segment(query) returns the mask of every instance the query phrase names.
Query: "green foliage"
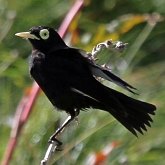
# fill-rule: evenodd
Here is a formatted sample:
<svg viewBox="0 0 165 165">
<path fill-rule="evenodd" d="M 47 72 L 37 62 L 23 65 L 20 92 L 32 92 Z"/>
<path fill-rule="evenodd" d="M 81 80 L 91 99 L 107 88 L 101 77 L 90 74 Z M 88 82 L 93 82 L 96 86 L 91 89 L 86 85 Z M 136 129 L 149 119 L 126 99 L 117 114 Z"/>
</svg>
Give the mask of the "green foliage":
<svg viewBox="0 0 165 165">
<path fill-rule="evenodd" d="M 64 150 L 55 154 L 54 164 L 64 165 L 68 164 L 72 165 L 76 164 L 83 165 L 90 153 L 98 152 L 114 141 L 118 141 L 119 145 L 111 154 L 105 164 L 117 165 L 122 164 L 140 165 L 138 164 L 153 165 L 164 165 L 164 160 L 163 153 L 165 153 L 165 126 L 164 122 L 165 112 L 164 108 L 165 106 L 165 75 L 164 71 L 165 61 L 165 57 L 163 53 L 165 50 L 164 40 L 165 36 L 165 23 L 161 17 L 161 22 L 154 21 L 155 17 L 150 15 L 155 12 L 162 15 L 165 13 L 164 7 L 165 5 L 165 0 L 150 0 L 146 1 L 140 0 L 133 1 L 111 0 L 96 0 L 94 1 L 86 0 L 86 6 L 73 22 L 69 29 L 66 41 L 70 40 L 72 45 L 90 51 L 94 45 L 107 39 L 121 40 L 129 43 L 126 51 L 122 54 L 118 54 L 110 52 L 104 52 L 99 55 L 100 62 L 105 61 L 109 64 L 113 71 L 132 84 L 139 89 L 140 95 L 135 97 L 156 104 L 158 109 L 152 126 L 144 136 L 141 136 L 137 139 L 118 123 L 108 114 L 104 112 L 94 110 L 90 110 L 86 112 L 81 112 L 78 123 L 74 122 L 65 130 L 60 138 L 64 144 Z M 28 55 L 30 54 L 31 48 L 27 42 L 14 36 L 16 32 L 26 31 L 31 27 L 35 25 L 47 25 L 58 28 L 61 22 L 68 10 L 71 6 L 73 1 L 63 0 L 51 0 L 47 1 L 35 0 L 12 1 L 0 0 L 0 47 L 1 51 L 0 60 L 0 87 L 1 85 L 0 100 L 0 157 L 2 157 L 8 140 L 15 110 L 19 101 L 27 88 L 31 85 L 32 81 L 28 72 Z M 24 165 L 34 164 L 38 164 L 43 157 L 47 147 L 47 141 L 49 137 L 66 116 L 64 112 L 56 112 L 45 96 L 42 93 L 39 97 L 31 115 L 19 138 L 19 142 L 11 162 L 12 165 L 18 164 L 22 161 Z M 105 84 L 115 88 L 117 87 L 109 83 L 105 82 Z"/>
</svg>

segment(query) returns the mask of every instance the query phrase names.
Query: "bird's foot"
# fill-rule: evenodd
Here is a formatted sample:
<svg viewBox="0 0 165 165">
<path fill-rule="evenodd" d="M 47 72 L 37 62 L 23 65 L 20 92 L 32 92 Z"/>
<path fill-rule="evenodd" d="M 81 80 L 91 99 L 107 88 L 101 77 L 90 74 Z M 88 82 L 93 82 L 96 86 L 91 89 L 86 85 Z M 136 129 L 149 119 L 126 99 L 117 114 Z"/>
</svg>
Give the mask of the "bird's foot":
<svg viewBox="0 0 165 165">
<path fill-rule="evenodd" d="M 51 136 L 48 142 L 50 144 L 56 143 L 56 149 L 54 150 L 58 151 L 62 151 L 63 149 L 61 147 L 63 143 L 55 138 L 54 136 Z"/>
</svg>

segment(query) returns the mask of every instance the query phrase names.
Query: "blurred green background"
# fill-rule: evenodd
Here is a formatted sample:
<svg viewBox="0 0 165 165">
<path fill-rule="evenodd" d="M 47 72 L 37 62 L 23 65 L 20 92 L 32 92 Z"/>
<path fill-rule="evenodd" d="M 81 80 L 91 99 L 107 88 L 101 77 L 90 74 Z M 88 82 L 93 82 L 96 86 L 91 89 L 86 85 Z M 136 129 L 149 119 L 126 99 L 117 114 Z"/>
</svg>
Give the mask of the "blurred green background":
<svg viewBox="0 0 165 165">
<path fill-rule="evenodd" d="M 132 97 L 153 103 L 157 106 L 157 111 L 152 126 L 144 136 L 140 135 L 138 139 L 130 133 L 110 115 L 105 112 L 94 110 L 80 113 L 78 125 L 75 121 L 64 131 L 60 139 L 64 144 L 63 146 L 64 150 L 55 154 L 54 164 L 65 165 L 85 165 L 91 153 L 97 153 L 113 142 L 118 142 L 117 146 L 107 158 L 104 164 L 109 165 L 164 165 L 165 147 L 165 126 L 164 122 L 165 118 L 165 58 L 164 54 L 165 50 L 165 24 L 164 20 L 165 8 L 165 0 L 136 0 L 132 1 L 128 0 L 86 0 L 84 8 L 77 16 L 72 23 L 65 39 L 70 45 L 78 47 L 90 52 L 93 46 L 108 39 L 119 40 L 129 43 L 124 53 L 118 53 L 106 51 L 99 54 L 99 64 L 108 63 L 112 69 L 112 71 L 137 88 L 140 95 Z M 0 147 L 0 159 L 3 156 L 9 137 L 16 108 L 22 96 L 31 85 L 33 80 L 30 77 L 28 70 L 28 57 L 31 51 L 31 44 L 14 36 L 16 32 L 26 31 L 31 27 L 35 25 L 47 25 L 57 29 L 74 1 L 68 0 L 51 0 L 47 1 L 35 0 L 26 0 L 18 1 L 0 0 Z M 32 113 L 19 138 L 19 141 L 10 164 L 14 165 L 18 164 L 31 165 L 38 164 L 43 157 L 47 146 L 47 141 L 49 137 L 57 127 L 67 116 L 64 112 L 57 112 L 42 92 L 37 100 Z M 131 95 L 123 90 L 108 82 L 103 83 L 125 93 Z"/>
</svg>

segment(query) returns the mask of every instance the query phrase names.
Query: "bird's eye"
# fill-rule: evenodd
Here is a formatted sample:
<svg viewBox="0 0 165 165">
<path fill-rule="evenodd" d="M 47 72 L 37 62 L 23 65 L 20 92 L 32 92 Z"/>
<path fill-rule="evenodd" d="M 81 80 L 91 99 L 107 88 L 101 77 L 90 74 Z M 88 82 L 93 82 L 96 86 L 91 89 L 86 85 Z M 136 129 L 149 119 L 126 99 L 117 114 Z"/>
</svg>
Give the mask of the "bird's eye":
<svg viewBox="0 0 165 165">
<path fill-rule="evenodd" d="M 41 38 L 45 40 L 49 38 L 49 31 L 46 29 L 42 29 L 39 34 Z"/>
</svg>

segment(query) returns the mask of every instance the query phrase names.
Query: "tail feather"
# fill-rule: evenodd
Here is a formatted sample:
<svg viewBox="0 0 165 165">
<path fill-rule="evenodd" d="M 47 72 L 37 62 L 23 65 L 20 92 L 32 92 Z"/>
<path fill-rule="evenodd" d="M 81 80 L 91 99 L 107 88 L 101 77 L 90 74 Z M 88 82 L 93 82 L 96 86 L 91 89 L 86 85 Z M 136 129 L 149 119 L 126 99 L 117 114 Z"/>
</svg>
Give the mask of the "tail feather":
<svg viewBox="0 0 165 165">
<path fill-rule="evenodd" d="M 110 112 L 115 118 L 131 132 L 135 135 L 137 136 L 137 132 L 143 134 L 143 131 L 147 131 L 146 125 L 147 126 L 151 127 L 151 122 L 153 121 L 150 115 L 155 115 L 155 112 L 156 108 L 154 105 L 141 101 L 134 99 L 123 94 L 112 89 L 109 89 L 108 87 L 109 95 L 113 96 L 117 99 L 120 104 L 120 106 L 116 101 L 116 105 L 114 102 L 113 104 L 113 108 L 111 103 L 109 100 L 109 106 L 108 110 L 106 107 L 106 110 Z M 122 109 L 121 107 L 122 105 Z"/>
</svg>

